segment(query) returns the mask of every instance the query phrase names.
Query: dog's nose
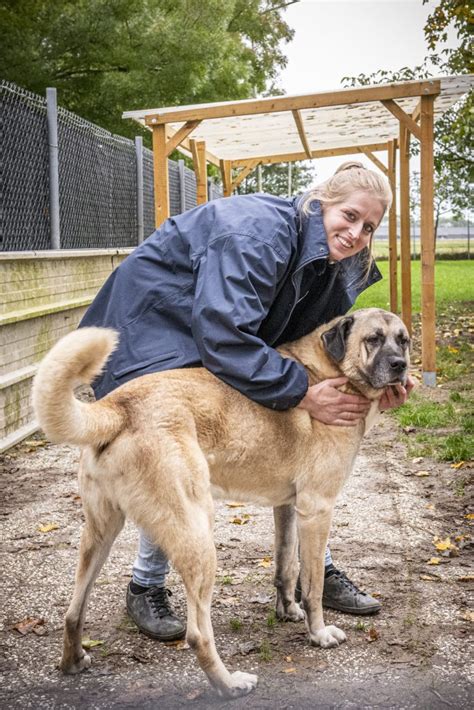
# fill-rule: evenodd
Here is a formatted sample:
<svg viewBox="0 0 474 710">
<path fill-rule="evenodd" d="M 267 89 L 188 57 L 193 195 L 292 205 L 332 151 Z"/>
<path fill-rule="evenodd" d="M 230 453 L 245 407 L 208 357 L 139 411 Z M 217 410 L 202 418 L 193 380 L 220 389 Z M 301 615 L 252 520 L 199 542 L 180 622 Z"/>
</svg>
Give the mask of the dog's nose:
<svg viewBox="0 0 474 710">
<path fill-rule="evenodd" d="M 402 372 L 407 368 L 407 364 L 405 359 L 397 356 L 393 356 L 389 358 L 389 366 L 393 372 L 398 374 Z"/>
</svg>

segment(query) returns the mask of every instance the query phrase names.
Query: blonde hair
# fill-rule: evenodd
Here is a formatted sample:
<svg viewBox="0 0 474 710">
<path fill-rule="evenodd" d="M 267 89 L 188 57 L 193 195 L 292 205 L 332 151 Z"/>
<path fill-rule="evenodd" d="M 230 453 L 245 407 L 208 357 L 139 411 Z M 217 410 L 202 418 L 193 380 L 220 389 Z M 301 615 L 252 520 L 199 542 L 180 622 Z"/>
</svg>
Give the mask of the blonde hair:
<svg viewBox="0 0 474 710">
<path fill-rule="evenodd" d="M 330 178 L 311 189 L 304 195 L 299 207 L 300 211 L 305 215 L 309 215 L 314 211 L 310 208 L 317 199 L 321 204 L 323 211 L 325 205 L 341 203 L 353 193 L 357 191 L 367 192 L 380 202 L 385 212 L 391 205 L 393 197 L 388 180 L 378 173 L 365 167 L 362 163 L 355 161 L 349 161 L 340 165 L 334 174 Z M 373 261 L 373 233 L 367 250 L 367 261 L 366 276 L 369 272 Z"/>
</svg>

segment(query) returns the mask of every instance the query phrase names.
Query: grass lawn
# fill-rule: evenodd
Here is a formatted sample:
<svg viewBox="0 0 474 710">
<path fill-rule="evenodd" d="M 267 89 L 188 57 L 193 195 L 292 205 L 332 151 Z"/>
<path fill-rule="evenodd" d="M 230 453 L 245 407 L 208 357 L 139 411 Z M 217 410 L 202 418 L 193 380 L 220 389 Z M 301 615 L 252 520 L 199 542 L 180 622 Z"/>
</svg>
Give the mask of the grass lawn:
<svg viewBox="0 0 474 710">
<path fill-rule="evenodd" d="M 474 301 L 474 260 L 440 260 L 436 262 L 435 277 L 436 301 L 438 305 L 446 305 L 462 301 Z M 389 308 L 389 286 L 388 281 L 389 263 L 385 261 L 377 263 L 384 279 L 372 286 L 359 297 L 356 303 L 356 308 L 373 307 Z M 419 312 L 421 307 L 420 301 L 421 283 L 421 266 L 420 261 L 412 262 L 412 295 L 413 313 Z M 399 287 L 399 304 L 401 303 Z M 399 282 L 400 280 L 400 263 L 399 266 Z"/>
</svg>

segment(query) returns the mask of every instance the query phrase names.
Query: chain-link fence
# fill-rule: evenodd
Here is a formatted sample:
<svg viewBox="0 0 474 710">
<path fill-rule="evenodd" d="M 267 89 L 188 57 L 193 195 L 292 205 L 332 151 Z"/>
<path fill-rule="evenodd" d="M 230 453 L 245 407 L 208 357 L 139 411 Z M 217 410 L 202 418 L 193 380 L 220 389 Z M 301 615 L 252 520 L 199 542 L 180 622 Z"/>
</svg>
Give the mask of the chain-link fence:
<svg viewBox="0 0 474 710">
<path fill-rule="evenodd" d="M 137 150 L 134 142 L 111 133 L 60 107 L 57 113 L 60 246 L 64 249 L 126 247 L 135 246 L 139 240 L 139 211 L 143 209 L 143 233 L 146 238 L 154 229 L 153 151 L 142 148 L 142 161 L 137 161 Z M 0 230 L 0 251 L 42 250 L 51 248 L 49 153 L 47 100 L 2 80 L 0 87 L 1 160 L 2 169 Z M 185 167 L 183 161 L 169 161 L 170 209 L 172 216 L 196 205 L 196 181 L 194 172 Z M 209 200 L 223 196 L 219 185 L 209 183 Z M 143 166 L 143 192 L 138 189 L 137 163 Z"/>
</svg>

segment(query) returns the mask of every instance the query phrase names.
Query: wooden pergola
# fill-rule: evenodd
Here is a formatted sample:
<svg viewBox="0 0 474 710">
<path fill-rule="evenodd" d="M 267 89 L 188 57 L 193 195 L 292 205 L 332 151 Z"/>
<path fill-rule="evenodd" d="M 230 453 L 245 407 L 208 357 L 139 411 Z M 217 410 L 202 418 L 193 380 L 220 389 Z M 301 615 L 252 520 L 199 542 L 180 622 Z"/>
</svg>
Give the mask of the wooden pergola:
<svg viewBox="0 0 474 710">
<path fill-rule="evenodd" d="M 409 150 L 411 136 L 420 141 L 421 217 L 420 229 L 422 277 L 422 366 L 424 383 L 433 386 L 435 382 L 435 325 L 433 183 L 433 127 L 435 119 L 461 98 L 472 85 L 472 76 L 464 75 L 307 94 L 125 112 L 122 117 L 135 119 L 153 132 L 155 216 L 157 227 L 170 215 L 167 157 L 176 149 L 193 158 L 196 175 L 198 205 L 207 201 L 207 162 L 220 167 L 225 198 L 259 165 L 335 156 L 364 154 L 388 177 L 395 197 L 396 191 L 397 149 L 399 154 L 399 186 L 401 293 L 401 316 L 411 333 L 412 328 L 410 219 L 409 204 Z M 391 311 L 397 312 L 397 206 L 395 198 L 389 214 L 389 282 Z M 386 152 L 386 164 L 373 153 Z"/>
</svg>

